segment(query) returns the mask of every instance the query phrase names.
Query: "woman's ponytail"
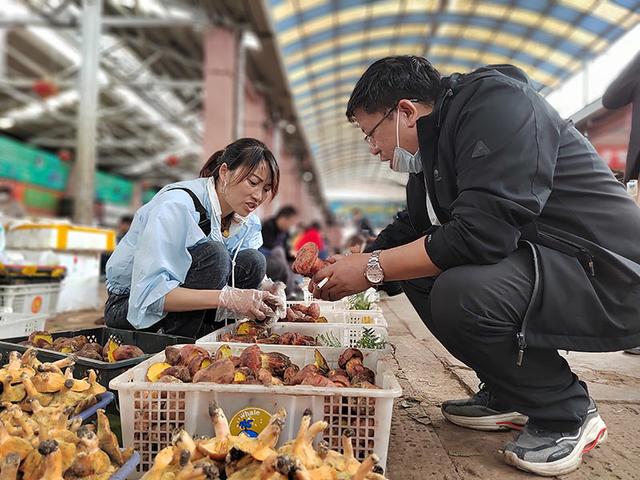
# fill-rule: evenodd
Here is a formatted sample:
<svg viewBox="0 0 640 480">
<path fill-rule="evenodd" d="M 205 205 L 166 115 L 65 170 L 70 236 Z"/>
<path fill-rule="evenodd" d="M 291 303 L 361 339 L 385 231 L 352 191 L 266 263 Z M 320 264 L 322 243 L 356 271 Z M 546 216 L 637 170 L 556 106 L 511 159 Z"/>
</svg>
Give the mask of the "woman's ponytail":
<svg viewBox="0 0 640 480">
<path fill-rule="evenodd" d="M 217 173 L 219 169 L 223 162 L 221 159 L 225 151 L 225 149 L 216 152 L 210 156 L 210 157 L 202 168 L 199 174 L 199 178 L 204 178 L 213 177 L 217 179 Z"/>
</svg>

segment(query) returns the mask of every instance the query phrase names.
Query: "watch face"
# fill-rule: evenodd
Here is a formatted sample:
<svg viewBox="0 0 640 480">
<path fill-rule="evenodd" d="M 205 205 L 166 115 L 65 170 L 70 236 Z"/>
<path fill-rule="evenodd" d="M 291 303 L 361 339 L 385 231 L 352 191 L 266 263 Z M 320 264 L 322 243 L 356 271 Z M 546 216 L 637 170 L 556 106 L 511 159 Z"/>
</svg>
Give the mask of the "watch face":
<svg viewBox="0 0 640 480">
<path fill-rule="evenodd" d="M 366 273 L 366 277 L 369 282 L 373 284 L 378 284 L 382 282 L 384 278 L 384 274 L 381 270 L 374 267 L 375 268 L 367 268 Z"/>
</svg>

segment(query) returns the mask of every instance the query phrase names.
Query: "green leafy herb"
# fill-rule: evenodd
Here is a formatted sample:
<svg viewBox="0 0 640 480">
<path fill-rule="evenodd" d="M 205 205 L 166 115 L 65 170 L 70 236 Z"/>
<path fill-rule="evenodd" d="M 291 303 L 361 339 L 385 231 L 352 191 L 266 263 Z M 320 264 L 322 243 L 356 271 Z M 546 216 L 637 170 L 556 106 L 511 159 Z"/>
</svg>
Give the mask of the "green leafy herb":
<svg viewBox="0 0 640 480">
<path fill-rule="evenodd" d="M 327 332 L 316 337 L 316 342 L 319 344 L 330 347 L 342 347 L 340 340 L 335 337 L 331 332 Z"/>
<path fill-rule="evenodd" d="M 347 305 L 348 309 L 353 310 L 370 310 L 372 306 L 373 302 L 369 298 L 365 292 L 363 292 L 350 296 L 347 300 Z"/>
<path fill-rule="evenodd" d="M 355 347 L 358 348 L 381 349 L 386 348 L 387 342 L 379 337 L 371 328 L 364 327 L 362 337 L 356 342 Z"/>
</svg>

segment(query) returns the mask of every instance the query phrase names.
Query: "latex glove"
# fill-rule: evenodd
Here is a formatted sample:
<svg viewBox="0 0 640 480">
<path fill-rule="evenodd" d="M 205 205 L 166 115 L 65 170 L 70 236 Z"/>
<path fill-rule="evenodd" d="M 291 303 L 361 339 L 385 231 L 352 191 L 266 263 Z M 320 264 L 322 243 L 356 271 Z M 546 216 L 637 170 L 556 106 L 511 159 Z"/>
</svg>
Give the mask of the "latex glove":
<svg viewBox="0 0 640 480">
<path fill-rule="evenodd" d="M 258 288 L 263 291 L 268 292 L 275 296 L 277 299 L 277 304 L 270 305 L 274 311 L 274 315 L 271 317 L 267 317 L 266 321 L 269 323 L 274 323 L 286 316 L 286 285 L 282 282 L 279 281 L 275 282 L 266 276 Z"/>
<path fill-rule="evenodd" d="M 279 301 L 276 296 L 266 291 L 250 289 L 242 289 L 226 286 L 222 290 L 219 297 L 220 307 L 237 313 L 244 317 L 260 320 L 273 317 L 275 313 L 269 305 L 276 305 Z"/>
</svg>

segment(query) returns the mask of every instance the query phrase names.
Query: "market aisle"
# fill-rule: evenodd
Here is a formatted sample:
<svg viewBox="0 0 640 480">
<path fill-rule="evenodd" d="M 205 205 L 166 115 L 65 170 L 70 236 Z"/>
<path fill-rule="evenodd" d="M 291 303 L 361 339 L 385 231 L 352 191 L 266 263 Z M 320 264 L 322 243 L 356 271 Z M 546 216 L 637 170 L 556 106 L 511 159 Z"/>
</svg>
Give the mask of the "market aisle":
<svg viewBox="0 0 640 480">
<path fill-rule="evenodd" d="M 397 373 L 405 394 L 396 402 L 392 427 L 388 467 L 389 478 L 396 480 L 501 478 L 506 479 L 536 478 L 502 463 L 498 450 L 512 437 L 512 433 L 483 433 L 459 428 L 445 421 L 439 411 L 441 402 L 450 398 L 460 398 L 477 389 L 478 380 L 473 372 L 450 355 L 426 329 L 404 295 L 381 301 L 381 306 L 389 323 L 389 335 L 396 349 L 395 354 Z M 634 463 L 640 455 L 640 439 L 637 434 L 640 423 L 640 357 L 620 353 L 586 354 L 573 352 L 567 358 L 578 374 L 588 382 L 592 394 L 597 401 L 603 418 L 609 427 L 609 440 L 604 446 L 587 455 L 581 469 L 561 478 L 573 480 L 590 478 L 616 479 L 639 479 L 640 473 Z"/>
</svg>

